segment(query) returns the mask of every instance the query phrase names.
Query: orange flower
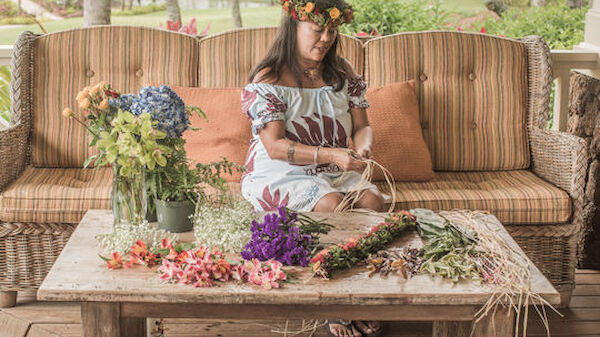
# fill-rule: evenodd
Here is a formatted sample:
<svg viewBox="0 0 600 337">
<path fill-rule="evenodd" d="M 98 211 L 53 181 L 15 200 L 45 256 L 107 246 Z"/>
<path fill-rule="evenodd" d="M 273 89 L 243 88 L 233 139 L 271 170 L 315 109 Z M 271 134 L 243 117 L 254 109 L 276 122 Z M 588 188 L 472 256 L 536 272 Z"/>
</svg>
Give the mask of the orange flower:
<svg viewBox="0 0 600 337">
<path fill-rule="evenodd" d="M 100 108 L 98 109 L 104 110 L 108 109 L 109 105 L 109 103 L 107 99 L 103 99 L 98 106 Z"/>
<path fill-rule="evenodd" d="M 87 88 L 82 89 L 82 91 L 80 91 L 76 97 L 76 100 L 79 101 L 80 101 L 85 98 L 89 95 L 89 88 L 85 87 Z"/>
<path fill-rule="evenodd" d="M 304 10 L 305 12 L 310 13 L 314 10 L 315 6 L 313 2 L 309 2 L 305 5 Z"/>
<path fill-rule="evenodd" d="M 83 109 L 88 109 L 91 103 L 89 99 L 87 98 L 83 98 L 83 99 L 79 101 L 79 106 Z"/>
<path fill-rule="evenodd" d="M 72 117 L 73 113 L 72 109 L 68 108 L 64 108 L 66 109 L 63 109 L 62 114 L 65 118 L 69 118 Z"/>
<path fill-rule="evenodd" d="M 134 255 L 139 255 L 137 256 L 144 255 L 147 253 L 147 247 L 145 243 L 141 240 L 139 240 L 132 246 L 131 251 L 131 253 Z"/>
<path fill-rule="evenodd" d="M 107 265 L 109 269 L 118 269 L 122 267 L 123 265 L 122 257 L 119 252 L 115 252 L 111 253 L 111 258 L 108 262 L 107 260 Z"/>
<path fill-rule="evenodd" d="M 289 7 L 290 5 L 288 1 L 284 2 L 283 6 L 283 10 L 286 12 L 288 12 L 289 11 Z"/>
<path fill-rule="evenodd" d="M 329 11 L 330 18 L 334 20 L 340 17 L 341 13 L 340 10 L 335 7 Z"/>
</svg>

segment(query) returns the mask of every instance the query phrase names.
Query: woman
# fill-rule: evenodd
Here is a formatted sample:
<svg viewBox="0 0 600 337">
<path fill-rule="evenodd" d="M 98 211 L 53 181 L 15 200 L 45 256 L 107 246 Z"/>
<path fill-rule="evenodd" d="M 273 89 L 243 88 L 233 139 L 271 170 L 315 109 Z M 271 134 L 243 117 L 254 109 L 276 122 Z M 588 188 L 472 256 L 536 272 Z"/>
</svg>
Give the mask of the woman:
<svg viewBox="0 0 600 337">
<path fill-rule="evenodd" d="M 242 194 L 259 211 L 271 211 L 282 205 L 297 211 L 331 212 L 338 206 L 344 197 L 361 179 L 361 172 L 367 167 L 364 159 L 370 157 L 373 137 L 365 109 L 369 106 L 365 98 L 366 84 L 347 61 L 337 55 L 339 24 L 352 20 L 352 8 L 343 0 L 288 0 L 282 2 L 285 14 L 273 45 L 265 58 L 254 68 L 249 77 L 249 83 L 242 92 L 243 110 L 252 123 L 253 138 L 247 155 L 246 170 L 242 179 Z M 381 328 L 378 322 L 356 322 L 330 321 L 329 332 L 334 336 L 381 336 Z M 354 206 L 383 212 L 384 200 L 375 185 L 369 184 L 361 199 Z M 348 149 L 350 136 L 355 150 Z"/>
</svg>

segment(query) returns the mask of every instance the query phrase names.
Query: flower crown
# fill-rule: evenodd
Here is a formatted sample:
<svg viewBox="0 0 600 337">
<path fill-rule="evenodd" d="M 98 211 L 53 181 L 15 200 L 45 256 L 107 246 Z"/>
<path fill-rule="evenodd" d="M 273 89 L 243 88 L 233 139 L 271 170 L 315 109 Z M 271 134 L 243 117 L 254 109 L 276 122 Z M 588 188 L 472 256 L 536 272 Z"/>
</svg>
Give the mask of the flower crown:
<svg viewBox="0 0 600 337">
<path fill-rule="evenodd" d="M 325 27 L 331 24 L 335 26 L 345 23 L 351 22 L 353 18 L 353 11 L 351 6 L 343 1 L 342 7 L 321 8 L 316 6 L 314 2 L 305 0 L 280 0 L 284 11 L 295 20 L 304 21 L 311 21 L 321 26 Z"/>
</svg>

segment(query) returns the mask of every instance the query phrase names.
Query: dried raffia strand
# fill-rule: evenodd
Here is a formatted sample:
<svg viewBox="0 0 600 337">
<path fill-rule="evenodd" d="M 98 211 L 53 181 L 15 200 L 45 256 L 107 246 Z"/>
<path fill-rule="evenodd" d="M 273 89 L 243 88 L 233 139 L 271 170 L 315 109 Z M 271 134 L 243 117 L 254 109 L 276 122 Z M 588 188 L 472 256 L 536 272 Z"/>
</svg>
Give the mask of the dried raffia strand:
<svg viewBox="0 0 600 337">
<path fill-rule="evenodd" d="M 366 190 L 367 190 L 372 179 L 375 168 L 381 169 L 387 184 L 390 189 L 390 192 L 392 197 L 392 201 L 388 210 L 388 214 L 393 212 L 397 201 L 396 194 L 396 186 L 394 177 L 384 166 L 371 159 L 363 159 L 368 164 L 361 176 L 361 179 L 358 183 L 351 187 L 349 192 L 345 194 L 339 205 L 335 208 L 334 212 L 338 213 L 352 209 L 364 195 Z M 348 173 L 344 172 L 341 179 Z"/>
<path fill-rule="evenodd" d="M 254 325 L 261 326 L 269 329 L 271 333 L 281 334 L 285 337 L 289 336 L 290 337 L 306 334 L 313 337 L 318 329 L 326 325 L 328 321 L 315 320 L 311 320 L 307 321 L 302 319 L 302 326 L 297 330 L 290 330 L 289 325 L 289 320 L 286 320 L 283 327 L 279 326 L 272 326 L 267 324 L 259 323 L 254 323 Z"/>
<path fill-rule="evenodd" d="M 527 336 L 527 324 L 529 316 L 529 304 L 533 305 L 544 325 L 548 336 L 550 336 L 545 306 L 549 307 L 558 314 L 562 316 L 554 307 L 538 294 L 531 291 L 531 276 L 527 259 L 509 245 L 496 232 L 486 219 L 490 213 L 480 211 L 451 210 L 439 212 L 439 214 L 454 223 L 458 229 L 465 232 L 469 230 L 477 232 L 478 248 L 486 253 L 478 261 L 480 265 L 496 266 L 492 271 L 493 277 L 491 284 L 493 292 L 490 298 L 476 314 L 475 324 L 492 312 L 496 311 L 498 305 L 508 305 L 516 314 L 516 323 L 515 336 Z M 523 315 L 523 330 L 521 334 L 519 323 Z M 541 311 L 537 306 L 541 306 Z"/>
</svg>

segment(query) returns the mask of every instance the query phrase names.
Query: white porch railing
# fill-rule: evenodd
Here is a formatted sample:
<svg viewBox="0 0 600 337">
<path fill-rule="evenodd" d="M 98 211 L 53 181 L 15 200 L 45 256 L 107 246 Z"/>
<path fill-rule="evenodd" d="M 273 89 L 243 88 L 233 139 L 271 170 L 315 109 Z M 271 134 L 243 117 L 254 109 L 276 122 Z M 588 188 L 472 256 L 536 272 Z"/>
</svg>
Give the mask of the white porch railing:
<svg viewBox="0 0 600 337">
<path fill-rule="evenodd" d="M 10 65 L 12 50 L 12 46 L 6 45 L 0 45 L 0 66 Z"/>
<path fill-rule="evenodd" d="M 576 50 L 552 50 L 552 55 L 553 73 L 557 83 L 555 95 L 554 113 L 553 128 L 558 130 L 565 131 L 567 127 L 568 115 L 569 85 L 569 81 L 570 71 L 574 69 L 581 70 L 596 70 L 600 71 L 600 51 L 596 51 L 591 49 L 580 49 Z M 4 45 L 0 47 L 0 66 L 9 65 L 11 57 L 12 47 Z"/>
</svg>

